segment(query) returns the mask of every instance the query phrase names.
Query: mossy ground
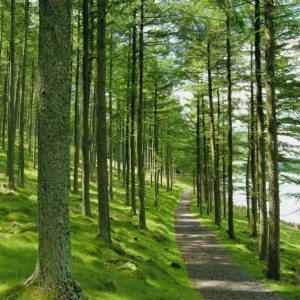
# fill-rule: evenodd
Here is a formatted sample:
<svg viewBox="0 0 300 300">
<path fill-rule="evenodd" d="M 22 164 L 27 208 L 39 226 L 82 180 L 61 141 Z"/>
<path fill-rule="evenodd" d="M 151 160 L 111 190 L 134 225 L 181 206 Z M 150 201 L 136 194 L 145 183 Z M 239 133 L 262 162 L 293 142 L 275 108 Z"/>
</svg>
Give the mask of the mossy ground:
<svg viewBox="0 0 300 300">
<path fill-rule="evenodd" d="M 267 261 L 263 261 L 259 260 L 258 256 L 259 238 L 251 237 L 251 230 L 248 226 L 245 207 L 234 206 L 234 224 L 236 239 L 234 240 L 229 239 L 227 232 L 228 227 L 227 223 L 227 219 L 223 219 L 221 227 L 214 225 L 214 216 L 212 213 L 209 217 L 205 212 L 200 218 L 199 213 L 199 209 L 196 204 L 196 198 L 193 194 L 193 201 L 192 210 L 200 220 L 202 224 L 215 230 L 224 245 L 228 250 L 234 262 L 246 270 L 256 278 L 274 291 L 275 291 L 282 295 L 287 300 L 300 300 L 300 231 L 295 230 L 288 228 L 284 222 L 281 222 L 281 239 L 280 244 L 281 266 L 281 271 L 282 277 L 280 282 L 270 280 L 266 278 L 267 270 Z M 204 210 L 206 213 L 206 205 L 204 205 Z"/>
<path fill-rule="evenodd" d="M 125 206 L 125 191 L 121 184 L 114 176 L 114 184 L 115 200 L 110 202 L 111 225 L 113 244 L 113 248 L 96 238 L 97 230 L 97 187 L 95 183 L 91 183 L 91 196 L 92 218 L 81 216 L 81 201 L 79 195 L 70 195 L 70 216 L 72 251 L 72 260 L 74 275 L 89 299 L 152 299 L 168 299 L 172 300 L 181 299 L 202 299 L 201 295 L 194 289 L 185 267 L 181 259 L 174 235 L 174 212 L 182 191 L 186 184 L 176 185 L 172 192 L 165 193 L 165 187 L 161 188 L 158 207 L 153 207 L 153 190 L 147 180 L 146 185 L 146 202 L 147 230 L 137 230 L 138 217 L 130 215 L 130 207 Z M 26 288 L 21 286 L 34 270 L 37 256 L 37 199 L 36 195 L 37 185 L 37 172 L 30 167 L 31 163 L 29 156 L 26 162 L 26 185 L 24 189 L 17 188 L 14 192 L 8 190 L 4 187 L 7 180 L 5 173 L 5 154 L 0 152 L 0 226 L 0 299 L 52 299 L 34 287 Z M 126 262 L 134 263 L 137 267 L 137 271 L 120 270 L 119 267 Z M 114 258 L 118 259 L 118 263 L 105 265 L 104 261 Z M 181 268 L 177 269 L 170 266 L 173 261 L 180 264 Z"/>
</svg>

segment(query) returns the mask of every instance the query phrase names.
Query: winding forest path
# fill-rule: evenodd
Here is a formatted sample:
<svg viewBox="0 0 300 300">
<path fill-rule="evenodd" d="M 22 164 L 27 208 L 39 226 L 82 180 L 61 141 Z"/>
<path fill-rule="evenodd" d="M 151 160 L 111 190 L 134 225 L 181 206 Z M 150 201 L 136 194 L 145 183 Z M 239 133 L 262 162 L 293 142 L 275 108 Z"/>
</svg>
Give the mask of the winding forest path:
<svg viewBox="0 0 300 300">
<path fill-rule="evenodd" d="M 182 257 L 186 265 L 191 278 L 197 290 L 207 299 L 212 300 L 216 300 L 220 299 L 225 300 L 249 300 L 278 300 L 282 299 L 280 296 L 269 291 L 263 285 L 259 283 L 244 270 L 234 264 L 226 250 L 213 231 L 203 226 L 190 210 L 191 206 L 191 198 L 190 194 L 191 190 L 187 190 L 182 195 L 181 200 L 175 213 L 175 228 L 177 240 Z"/>
</svg>

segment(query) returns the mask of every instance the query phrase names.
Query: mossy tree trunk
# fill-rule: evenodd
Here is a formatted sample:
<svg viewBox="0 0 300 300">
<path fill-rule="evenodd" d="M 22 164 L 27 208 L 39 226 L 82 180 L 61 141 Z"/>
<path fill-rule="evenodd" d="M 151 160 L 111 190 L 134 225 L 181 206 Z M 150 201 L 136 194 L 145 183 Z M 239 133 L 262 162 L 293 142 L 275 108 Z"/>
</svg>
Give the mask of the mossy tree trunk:
<svg viewBox="0 0 300 300">
<path fill-rule="evenodd" d="M 69 178 L 70 144 L 69 137 L 70 115 L 70 62 L 71 5 L 71 1 L 51 0 L 53 1 L 39 0 L 39 7 L 40 22 L 39 61 L 40 87 L 38 139 L 39 152 L 38 185 L 38 231 L 39 235 L 38 242 L 39 246 L 38 253 L 38 259 L 35 271 L 24 285 L 36 284 L 41 289 L 49 293 L 57 299 L 84 299 L 83 294 L 79 286 L 73 279 L 71 263 L 71 251 L 69 217 Z"/>
</svg>

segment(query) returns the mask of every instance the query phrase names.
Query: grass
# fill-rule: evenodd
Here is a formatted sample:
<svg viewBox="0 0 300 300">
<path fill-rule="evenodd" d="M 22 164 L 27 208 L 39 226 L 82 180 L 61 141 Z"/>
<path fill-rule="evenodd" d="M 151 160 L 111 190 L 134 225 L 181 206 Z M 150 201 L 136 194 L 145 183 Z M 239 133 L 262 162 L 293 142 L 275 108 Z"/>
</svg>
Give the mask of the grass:
<svg viewBox="0 0 300 300">
<path fill-rule="evenodd" d="M 194 289 L 178 250 L 174 232 L 174 212 L 180 197 L 183 187 L 176 184 L 173 191 L 166 193 L 165 188 L 161 189 L 158 208 L 153 206 L 153 190 L 146 181 L 146 202 L 147 230 L 137 230 L 138 216 L 130 216 L 130 208 L 124 205 L 125 201 L 125 191 L 114 176 L 115 200 L 110 202 L 111 225 L 113 247 L 109 247 L 103 242 L 96 238 L 97 230 L 97 188 L 95 183 L 91 183 L 91 198 L 92 218 L 81 216 L 81 203 L 79 195 L 70 195 L 70 217 L 72 252 L 72 260 L 74 275 L 89 299 L 108 299 L 112 300 L 127 299 L 168 299 L 172 300 L 181 299 L 202 299 L 201 295 Z M 6 189 L 4 183 L 8 182 L 5 173 L 5 154 L 0 152 L 0 227 L 0 299 L 19 299 L 23 300 L 32 299 L 46 300 L 52 298 L 39 291 L 36 287 L 24 288 L 22 285 L 33 272 L 37 257 L 37 199 L 36 195 L 37 185 L 37 172 L 30 167 L 26 167 L 26 187 L 12 192 Z M 131 271 L 118 269 L 126 262 L 130 262 L 136 265 L 137 270 Z M 180 263 L 181 268 L 177 269 L 170 266 L 172 262 Z M 112 258 L 118 259 L 115 264 L 105 264 Z M 31 165 L 30 158 L 26 157 L 26 166 Z"/>
<path fill-rule="evenodd" d="M 193 195 L 193 200 L 192 211 L 200 220 L 202 224 L 216 231 L 223 244 L 229 252 L 234 262 L 246 270 L 258 280 L 284 297 L 284 299 L 291 300 L 300 300 L 300 231 L 298 231 L 288 228 L 284 222 L 281 222 L 281 239 L 280 244 L 281 266 L 281 271 L 282 277 L 280 282 L 270 280 L 266 278 L 267 270 L 267 262 L 259 260 L 258 256 L 259 238 L 251 237 L 251 230 L 248 226 L 246 215 L 246 209 L 243 207 L 234 206 L 234 224 L 236 239 L 234 240 L 229 239 L 227 232 L 227 220 L 223 220 L 221 227 L 214 225 L 214 217 L 212 213 L 209 217 L 205 213 L 203 216 L 199 216 L 199 210 L 196 204 L 196 199 Z"/>
</svg>

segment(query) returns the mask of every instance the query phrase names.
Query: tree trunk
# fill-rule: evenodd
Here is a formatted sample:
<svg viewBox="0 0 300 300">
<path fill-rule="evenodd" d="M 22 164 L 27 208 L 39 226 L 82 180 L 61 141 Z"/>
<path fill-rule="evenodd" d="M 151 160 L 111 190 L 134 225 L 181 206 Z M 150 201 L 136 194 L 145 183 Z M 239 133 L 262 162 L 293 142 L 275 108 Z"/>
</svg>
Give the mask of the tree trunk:
<svg viewBox="0 0 300 300">
<path fill-rule="evenodd" d="M 126 171 L 126 200 L 125 205 L 130 205 L 130 154 L 130 100 L 131 102 L 130 93 L 130 75 L 129 77 L 130 71 L 130 52 L 129 50 L 128 57 L 128 67 L 127 88 L 127 92 L 126 113 L 126 136 L 125 151 Z M 130 35 L 129 37 L 129 47 L 130 45 Z"/>
<path fill-rule="evenodd" d="M 71 260 L 70 234 L 68 205 L 69 201 L 69 174 L 70 148 L 69 137 L 70 115 L 69 93 L 70 83 L 70 45 L 71 1 L 51 0 L 53 1 L 39 0 L 39 7 L 40 19 L 39 70 L 41 81 L 39 112 L 39 139 L 38 198 L 38 222 L 39 244 L 38 259 L 36 269 L 32 276 L 28 279 L 25 285 L 36 284 L 41 289 L 49 293 L 57 299 L 85 299 L 79 286 L 73 279 Z M 57 34 L 53 40 L 53 32 Z"/>
<path fill-rule="evenodd" d="M 113 43 L 112 31 L 111 30 L 110 38 L 110 42 L 109 51 L 110 55 L 109 62 L 109 196 L 110 200 L 113 200 L 113 165 L 112 167 L 113 159 L 113 146 L 114 142 L 112 130 L 112 117 L 113 119 L 112 110 L 112 78 L 113 66 L 112 59 L 113 51 L 113 47 L 112 43 Z"/>
<path fill-rule="evenodd" d="M 250 86 L 251 90 L 250 101 L 250 108 L 251 112 L 250 113 L 251 117 L 250 124 L 250 149 L 251 171 L 251 220 L 252 236 L 256 237 L 257 235 L 257 191 L 256 170 L 257 172 L 256 163 L 256 159 L 255 150 L 256 146 L 255 129 L 255 110 L 253 84 L 252 78 L 253 72 L 253 68 L 252 49 L 251 51 L 251 81 Z M 257 95 L 259 94 L 258 92 Z"/>
<path fill-rule="evenodd" d="M 29 15 L 29 0 L 25 0 L 25 13 L 24 36 L 24 48 L 23 57 L 22 80 L 22 89 L 21 96 L 20 111 L 19 134 L 19 157 L 18 180 L 18 184 L 20 187 L 24 187 L 25 180 L 24 175 L 24 131 L 25 103 L 25 98 L 26 80 L 26 76 L 27 54 L 27 43 L 28 37 Z"/>
<path fill-rule="evenodd" d="M 80 117 L 79 108 L 79 80 L 80 58 L 80 12 L 78 12 L 77 19 L 78 17 L 77 24 L 77 35 L 78 33 L 77 42 L 77 49 L 76 68 L 75 89 L 75 110 L 74 131 L 74 145 L 75 149 L 74 158 L 74 171 L 73 192 L 74 194 L 78 194 L 78 171 L 79 167 L 80 145 L 80 131 L 79 126 L 80 128 L 79 121 Z"/>
<path fill-rule="evenodd" d="M 196 170 L 196 175 L 197 195 L 197 203 L 199 207 L 199 209 L 200 215 L 204 214 L 203 213 L 202 192 L 201 187 L 201 167 L 200 148 L 200 100 L 200 95 L 197 95 L 197 113 L 196 132 L 196 163 L 197 161 Z"/>
<path fill-rule="evenodd" d="M 25 106 L 25 96 L 26 80 L 26 76 L 27 54 L 27 49 L 28 29 L 29 19 L 28 15 L 29 9 L 29 0 L 25 0 L 25 13 L 24 36 L 24 47 L 23 58 L 22 81 L 22 85 L 21 102 L 20 111 L 19 144 L 19 161 L 18 180 L 18 184 L 20 187 L 24 187 L 25 180 L 24 173 L 24 132 L 25 128 L 24 128 Z"/>
<path fill-rule="evenodd" d="M 276 280 L 280 280 L 280 203 L 278 177 L 278 157 L 277 134 L 276 106 L 275 99 L 275 39 L 273 19 L 274 9 L 274 5 L 273 0 L 265 0 L 264 13 L 265 11 L 265 48 L 266 70 L 266 93 L 267 115 L 268 154 L 269 191 L 269 203 L 270 207 L 269 212 L 269 217 L 270 227 L 269 231 L 270 235 L 269 240 L 269 251 L 268 274 L 268 278 Z"/>
<path fill-rule="evenodd" d="M 231 58 L 230 25 L 230 18 L 229 13 L 227 10 L 226 23 L 227 39 L 226 43 L 227 47 L 227 77 L 228 99 L 228 231 L 230 239 L 235 239 L 234 227 L 233 218 L 234 220 L 233 213 L 233 181 L 232 177 L 233 177 L 232 173 L 233 157 L 232 134 L 232 94 L 231 71 Z"/>
<path fill-rule="evenodd" d="M 136 55 L 137 33 L 136 24 L 135 26 L 137 10 L 138 9 L 134 8 L 133 19 L 133 26 L 132 31 L 133 29 L 132 44 L 132 64 L 131 87 L 131 137 L 130 141 L 131 163 L 131 199 L 132 211 L 132 215 L 136 215 L 136 198 L 135 193 L 136 195 L 135 186 L 135 141 L 134 134 L 135 130 L 134 126 L 135 120 L 135 113 L 136 91 Z"/>
<path fill-rule="evenodd" d="M 260 215 L 260 232 L 259 255 L 259 259 L 266 259 L 267 255 L 268 241 L 268 231 L 266 199 L 266 189 L 265 166 L 265 148 L 264 121 L 264 117 L 262 95 L 261 68 L 260 40 L 260 0 L 255 0 L 255 64 L 256 86 L 257 115 L 257 123 L 258 145 L 258 172 L 259 188 L 258 192 Z"/>
<path fill-rule="evenodd" d="M 221 216 L 220 193 L 219 181 L 218 162 L 219 160 L 217 156 L 215 125 L 214 127 L 214 113 L 213 102 L 212 87 L 211 64 L 211 43 L 212 42 L 208 41 L 207 50 L 207 55 L 208 63 L 207 67 L 208 75 L 208 87 L 210 114 L 210 124 L 211 142 L 211 146 L 213 174 L 213 188 L 214 192 L 215 214 L 215 224 L 220 227 L 221 224 Z"/>
<path fill-rule="evenodd" d="M 140 203 L 139 212 L 139 228 L 142 229 L 146 228 L 145 202 L 144 201 L 145 188 L 144 167 L 143 142 L 143 83 L 144 61 L 144 37 L 143 39 L 144 33 L 143 34 L 144 26 L 144 0 L 141 0 L 140 5 L 140 24 L 139 47 L 139 88 L 138 111 L 138 121 L 137 123 L 138 127 L 137 136 L 137 147 L 138 169 L 139 193 L 139 205 Z"/>
<path fill-rule="evenodd" d="M 155 82 L 154 87 L 155 88 L 154 95 L 154 152 L 153 156 L 154 174 L 154 206 L 158 206 L 158 165 L 157 161 L 158 155 L 158 132 L 157 115 L 158 87 L 157 78 L 155 78 Z"/>
<path fill-rule="evenodd" d="M 110 225 L 109 212 L 108 191 L 107 157 L 107 147 L 106 114 L 106 93 L 105 89 L 106 69 L 106 0 L 97 0 L 97 14 L 98 18 L 97 29 L 97 94 L 98 98 L 97 105 L 97 148 L 98 170 L 97 168 L 98 180 L 98 236 L 108 243 L 111 243 Z"/>
<path fill-rule="evenodd" d="M 209 206 L 210 202 L 208 188 L 208 157 L 207 152 L 206 133 L 205 135 L 206 129 L 205 123 L 204 106 L 204 97 L 202 94 L 202 121 L 203 139 L 203 145 L 204 163 L 204 193 L 205 201 L 207 204 L 207 214 L 211 213 L 210 212 Z"/>
<path fill-rule="evenodd" d="M 34 59 L 32 62 L 32 66 L 31 83 L 31 89 L 29 105 L 28 123 L 28 148 L 29 154 L 31 154 L 32 148 L 32 113 L 34 94 L 34 82 L 35 78 L 34 73 Z"/>
<path fill-rule="evenodd" d="M 9 108 L 8 131 L 8 154 L 7 158 L 8 170 L 8 185 L 9 189 L 15 189 L 14 170 L 14 152 L 15 128 L 14 130 L 15 124 L 14 119 L 15 121 L 14 113 L 15 109 L 14 105 L 15 99 L 15 20 L 15 0 L 11 0 L 11 24 L 10 30 L 11 28 L 10 37 L 10 71 L 11 69 L 10 78 L 10 93 Z"/>
<path fill-rule="evenodd" d="M 83 89 L 83 104 L 82 127 L 82 185 L 82 213 L 87 216 L 91 216 L 90 202 L 89 187 L 89 179 L 90 173 L 89 162 L 89 151 L 90 147 L 89 138 L 89 104 L 90 100 L 89 89 L 89 21 L 88 17 L 89 13 L 88 0 L 83 0 L 83 13 L 82 11 L 83 19 L 83 65 L 82 69 Z"/>
<path fill-rule="evenodd" d="M 5 138 L 6 136 L 7 115 L 7 109 L 8 89 L 8 80 L 9 64 L 7 64 L 7 68 L 5 74 L 4 84 L 3 91 L 3 108 L 2 127 L 2 149 L 5 150 L 6 148 Z"/>
</svg>

